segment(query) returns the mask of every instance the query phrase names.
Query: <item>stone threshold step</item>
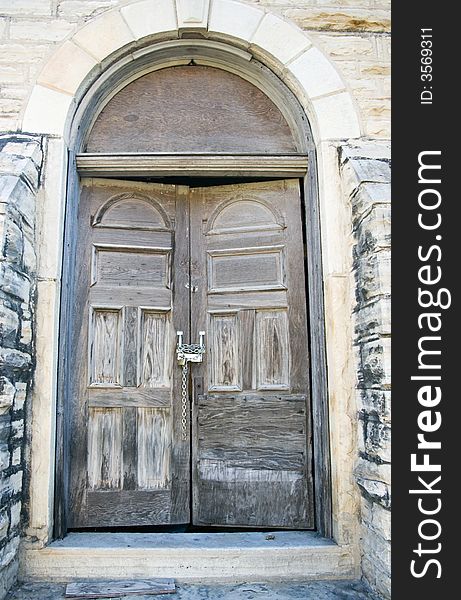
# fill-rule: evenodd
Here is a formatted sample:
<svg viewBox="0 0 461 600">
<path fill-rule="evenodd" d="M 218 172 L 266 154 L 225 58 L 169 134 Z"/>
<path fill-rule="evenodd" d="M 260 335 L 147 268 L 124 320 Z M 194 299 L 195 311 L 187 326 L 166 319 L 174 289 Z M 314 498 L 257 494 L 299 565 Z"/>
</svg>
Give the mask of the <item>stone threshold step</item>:
<svg viewBox="0 0 461 600">
<path fill-rule="evenodd" d="M 169 577 L 184 581 L 199 581 L 218 580 L 232 582 L 296 579 L 354 579 L 359 575 L 351 546 L 340 546 L 311 532 L 277 532 L 223 533 L 71 533 L 62 540 L 53 542 L 40 550 L 29 543 L 22 546 L 20 574 L 22 579 L 47 579 L 51 581 L 63 581 L 71 579 L 143 578 Z"/>
<path fill-rule="evenodd" d="M 299 600 L 378 600 L 360 581 L 343 581 L 322 581 L 274 583 L 254 583 L 234 584 L 216 583 L 210 585 L 183 583 L 177 585 L 176 593 L 166 597 L 172 600 Z M 21 583 L 7 596 L 6 600 L 63 600 L 65 584 L 33 581 Z M 148 600 L 148 596 L 141 596 L 140 600 Z M 155 600 L 155 596 L 150 596 L 151 600 Z"/>
</svg>

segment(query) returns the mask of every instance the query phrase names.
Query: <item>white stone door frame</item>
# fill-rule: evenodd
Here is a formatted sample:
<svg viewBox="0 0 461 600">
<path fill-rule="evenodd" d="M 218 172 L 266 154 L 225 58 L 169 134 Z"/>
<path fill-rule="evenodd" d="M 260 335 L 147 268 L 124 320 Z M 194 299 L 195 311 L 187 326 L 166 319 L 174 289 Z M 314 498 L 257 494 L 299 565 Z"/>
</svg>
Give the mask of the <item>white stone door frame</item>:
<svg viewBox="0 0 461 600">
<path fill-rule="evenodd" d="M 56 425 L 57 360 L 59 341 L 59 311 L 64 220 L 67 179 L 67 150 L 78 143 L 78 126 L 88 108 L 88 99 L 107 87 L 104 83 L 116 77 L 134 61 L 152 63 L 152 51 L 164 52 L 163 65 L 176 63 L 164 59 L 189 31 L 204 35 L 195 45 L 215 49 L 215 62 L 223 61 L 219 54 L 225 44 L 228 57 L 235 56 L 236 60 L 220 64 L 231 71 L 237 60 L 250 62 L 253 57 L 273 71 L 294 95 L 308 117 L 312 130 L 318 169 L 320 222 L 326 329 L 325 345 L 328 368 L 328 400 L 332 479 L 333 538 L 339 546 L 349 547 L 358 564 L 357 516 L 359 499 L 353 476 L 356 451 L 356 430 L 355 375 L 352 344 L 351 251 L 351 224 L 350 209 L 341 191 L 336 148 L 348 139 L 361 137 L 361 129 L 353 99 L 342 79 L 329 61 L 304 33 L 294 25 L 258 7 L 232 0 L 142 0 L 109 11 L 90 21 L 60 46 L 44 67 L 33 90 L 23 116 L 22 132 L 46 135 L 45 185 L 37 198 L 38 222 L 38 248 L 37 365 L 32 406 L 30 503 L 29 540 L 34 539 L 35 548 L 46 545 L 52 539 Z M 271 95 L 262 76 L 255 84 Z"/>
</svg>

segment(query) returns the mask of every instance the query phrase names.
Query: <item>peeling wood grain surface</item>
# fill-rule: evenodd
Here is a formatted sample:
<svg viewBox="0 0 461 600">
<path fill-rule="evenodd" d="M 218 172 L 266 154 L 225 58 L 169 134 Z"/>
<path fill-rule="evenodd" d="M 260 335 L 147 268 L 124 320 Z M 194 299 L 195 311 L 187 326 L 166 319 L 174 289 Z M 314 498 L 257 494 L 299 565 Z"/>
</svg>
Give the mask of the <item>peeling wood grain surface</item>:
<svg viewBox="0 0 461 600">
<path fill-rule="evenodd" d="M 173 267 L 171 260 L 172 241 L 180 258 L 188 249 L 186 223 L 177 213 L 183 212 L 184 206 L 177 198 L 178 187 L 159 184 L 145 184 L 112 180 L 83 180 L 79 209 L 76 267 L 77 278 L 75 304 L 81 308 L 75 314 L 71 361 L 75 366 L 69 394 L 72 400 L 70 462 L 70 527 L 149 525 L 187 522 L 189 515 L 189 448 L 181 439 L 173 420 L 178 419 L 180 374 L 173 370 L 174 319 L 179 316 L 181 324 L 188 311 L 188 295 L 178 294 L 174 299 L 171 281 L 188 273 L 187 265 Z"/>
<path fill-rule="evenodd" d="M 119 310 L 92 310 L 91 336 L 89 341 L 90 349 L 90 354 L 89 359 L 91 367 L 90 372 L 90 384 L 121 384 L 120 362 L 121 342 L 121 315 Z"/>
<path fill-rule="evenodd" d="M 139 489 L 160 489 L 169 487 L 170 471 L 171 422 L 170 411 L 165 409 L 149 408 L 140 408 L 137 412 L 137 442 L 136 446 L 138 450 L 137 471 L 137 480 Z"/>
<path fill-rule="evenodd" d="M 170 374 L 171 358 L 170 337 L 168 333 L 170 326 L 166 315 L 142 310 L 141 313 L 141 324 L 140 345 L 141 351 L 139 364 L 141 373 L 140 382 L 141 386 L 149 388 L 156 388 L 169 385 L 171 373 Z"/>
<path fill-rule="evenodd" d="M 235 74 L 213 67 L 191 65 L 167 68 L 147 74 L 129 84 L 114 96 L 102 110 L 91 131 L 85 148 L 86 152 L 213 152 L 288 153 L 297 151 L 290 128 L 279 110 L 265 94 L 253 85 Z"/>
<path fill-rule="evenodd" d="M 122 409 L 95 408 L 89 412 L 88 455 L 88 481 L 90 489 L 116 489 L 120 487 L 122 480 L 122 449 L 121 445 L 123 437 L 122 432 Z"/>
<path fill-rule="evenodd" d="M 191 189 L 192 285 L 197 285 L 197 293 L 192 296 L 193 337 L 200 329 L 207 330 L 207 351 L 204 362 L 194 373 L 204 381 L 204 391 L 196 396 L 193 409 L 193 518 L 196 525 L 297 528 L 313 528 L 313 489 L 311 455 L 311 428 L 309 390 L 309 361 L 300 192 L 298 182 L 288 180 Z M 204 283 L 203 274 L 206 269 L 208 277 Z"/>
<path fill-rule="evenodd" d="M 182 329 L 188 341 L 189 318 L 192 324 L 191 342 L 198 341 L 198 332 L 205 329 L 207 350 L 203 364 L 192 365 L 192 373 L 204 383 L 196 389 L 192 416 L 193 436 L 193 521 L 199 525 L 296 528 L 313 527 L 313 501 L 308 343 L 299 182 L 289 180 L 202 188 L 85 179 L 81 198 L 77 288 L 84 311 L 76 320 L 74 360 L 78 364 L 72 390 L 73 412 L 71 522 L 74 527 L 149 525 L 188 522 L 191 485 L 189 443 L 181 439 L 180 369 L 174 362 L 175 330 Z M 135 213 L 137 193 L 147 225 L 144 231 Z M 169 257 L 160 264 L 150 262 L 152 257 Z M 145 216 L 148 210 L 154 211 L 150 220 Z M 88 361 L 77 361 L 87 353 Z"/>
<path fill-rule="evenodd" d="M 307 173 L 308 157 L 304 153 L 294 154 L 256 154 L 246 153 L 240 154 L 192 153 L 188 154 L 183 152 L 169 153 L 142 153 L 138 152 L 115 154 L 101 152 L 99 153 L 85 153 L 77 155 L 77 167 L 80 174 L 84 176 L 103 177 L 182 177 L 186 175 L 190 177 L 221 177 L 225 178 L 240 177 L 279 177 L 302 177 Z"/>
<path fill-rule="evenodd" d="M 290 384 L 290 353 L 288 317 L 287 310 L 259 310 L 256 314 L 255 338 L 258 342 L 255 347 L 257 371 L 256 376 L 256 389 L 288 389 Z"/>
<path fill-rule="evenodd" d="M 78 582 L 66 584 L 65 598 L 97 599 L 98 598 L 116 598 L 131 595 L 149 595 L 168 594 L 175 593 L 176 587 L 173 579 L 162 578 L 164 579 L 146 580 L 129 580 L 98 582 Z"/>
</svg>

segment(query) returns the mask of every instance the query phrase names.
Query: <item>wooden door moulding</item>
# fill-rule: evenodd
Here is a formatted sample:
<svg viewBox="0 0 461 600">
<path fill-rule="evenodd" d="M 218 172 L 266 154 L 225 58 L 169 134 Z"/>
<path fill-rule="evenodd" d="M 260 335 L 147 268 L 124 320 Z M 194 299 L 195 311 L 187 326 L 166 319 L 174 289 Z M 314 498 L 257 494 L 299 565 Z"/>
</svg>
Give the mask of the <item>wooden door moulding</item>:
<svg viewBox="0 0 461 600">
<path fill-rule="evenodd" d="M 213 153 L 115 153 L 81 153 L 76 156 L 77 168 L 80 175 L 88 177 L 123 177 L 129 176 L 150 177 L 154 176 L 163 177 L 183 176 L 196 177 L 279 177 L 283 178 L 292 177 L 303 177 L 308 171 L 308 155 L 303 153 L 283 154 L 255 154 L 241 153 L 235 154 Z"/>
</svg>

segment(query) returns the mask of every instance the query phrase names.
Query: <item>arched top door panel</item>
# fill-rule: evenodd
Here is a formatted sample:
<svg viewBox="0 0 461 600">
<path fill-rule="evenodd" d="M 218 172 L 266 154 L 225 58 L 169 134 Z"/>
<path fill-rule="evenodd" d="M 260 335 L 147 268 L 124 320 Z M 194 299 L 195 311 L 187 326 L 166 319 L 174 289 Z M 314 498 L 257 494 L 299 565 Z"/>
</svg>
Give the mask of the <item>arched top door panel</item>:
<svg viewBox="0 0 461 600">
<path fill-rule="evenodd" d="M 284 154 L 298 151 L 290 128 L 277 106 L 257 87 L 235 74 L 213 67 L 192 65 L 166 68 L 146 74 L 126 86 L 109 101 L 98 116 L 88 137 L 85 150 L 90 153 L 167 152 L 253 153 Z"/>
<path fill-rule="evenodd" d="M 93 227 L 119 229 L 138 229 L 156 231 L 169 231 L 171 227 L 168 217 L 161 205 L 152 198 L 141 194 L 129 193 L 123 193 L 112 197 L 99 208 L 91 223 Z"/>
</svg>

